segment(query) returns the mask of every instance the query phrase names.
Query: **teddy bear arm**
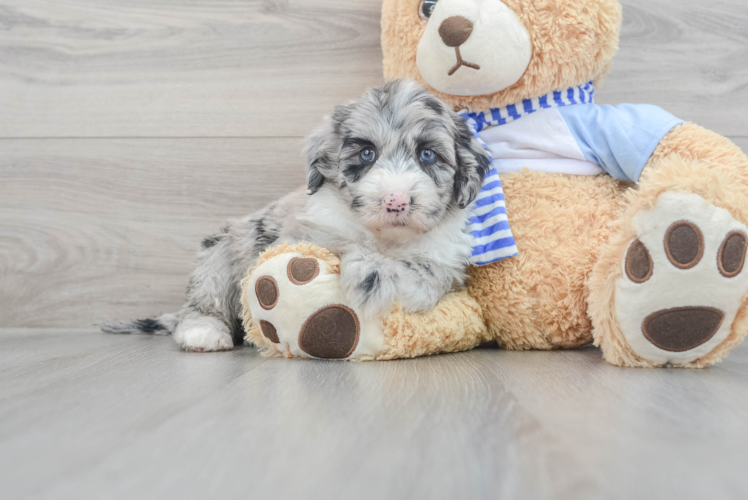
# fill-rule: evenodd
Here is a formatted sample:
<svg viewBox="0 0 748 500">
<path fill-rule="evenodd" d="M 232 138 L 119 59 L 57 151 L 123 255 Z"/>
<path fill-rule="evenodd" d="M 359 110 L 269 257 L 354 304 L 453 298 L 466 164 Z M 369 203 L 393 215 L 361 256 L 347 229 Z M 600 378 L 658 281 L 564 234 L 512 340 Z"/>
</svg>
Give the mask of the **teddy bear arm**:
<svg viewBox="0 0 748 500">
<path fill-rule="evenodd" d="M 247 334 L 246 340 L 260 348 L 264 354 L 289 357 L 364 360 L 406 358 L 432 354 L 467 350 L 492 339 L 486 329 L 480 305 L 466 290 L 456 290 L 442 297 L 433 309 L 422 313 L 405 313 L 400 302 L 391 311 L 372 318 L 364 314 L 351 302 L 341 287 L 339 258 L 322 248 L 302 243 L 295 245 L 281 245 L 268 250 L 260 256 L 257 266 L 249 271 L 242 285 L 243 322 Z"/>
<path fill-rule="evenodd" d="M 743 193 L 748 195 L 748 157 L 730 140 L 714 132 L 690 122 L 686 122 L 674 128 L 664 137 L 650 158 L 643 171 L 643 182 L 653 176 L 658 177 L 655 173 L 663 163 L 668 163 L 668 158 L 673 155 L 679 155 L 687 164 L 696 161 L 725 175 L 740 186 Z"/>
<path fill-rule="evenodd" d="M 487 329 L 482 316 L 482 309 L 476 300 L 468 294 L 467 290 L 459 290 L 445 295 L 432 310 L 424 313 L 404 313 L 402 306 L 397 306 L 390 314 L 383 316 L 381 320 L 385 349 L 376 359 L 408 358 L 439 353 L 464 351 L 493 340 Z"/>
</svg>

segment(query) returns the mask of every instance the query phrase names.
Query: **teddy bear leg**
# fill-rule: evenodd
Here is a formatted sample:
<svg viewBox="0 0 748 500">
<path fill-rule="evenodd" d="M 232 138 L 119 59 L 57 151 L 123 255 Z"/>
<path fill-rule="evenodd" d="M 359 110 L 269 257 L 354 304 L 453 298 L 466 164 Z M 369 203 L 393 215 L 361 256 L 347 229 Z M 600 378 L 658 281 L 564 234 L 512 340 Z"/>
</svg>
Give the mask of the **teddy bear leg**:
<svg viewBox="0 0 748 500">
<path fill-rule="evenodd" d="M 727 177 L 699 162 L 688 162 L 679 157 L 671 157 L 658 166 L 658 172 L 643 183 L 624 216 L 622 232 L 603 249 L 590 281 L 589 312 L 593 323 L 595 344 L 601 346 L 606 360 L 620 366 L 654 367 L 658 366 L 703 367 L 717 362 L 742 340 L 748 327 L 748 269 L 744 266 L 748 239 L 748 199 L 732 187 Z"/>
<path fill-rule="evenodd" d="M 478 304 L 464 290 L 448 294 L 430 312 L 410 314 L 404 312 L 398 303 L 389 314 L 372 318 L 363 315 L 348 300 L 341 287 L 339 259 L 326 250 L 307 244 L 289 246 L 285 245 L 271 249 L 261 256 L 257 266 L 243 283 L 242 299 L 244 308 L 244 323 L 248 341 L 252 342 L 269 355 L 304 358 L 355 360 L 393 359 L 470 349 L 489 339 Z"/>
</svg>

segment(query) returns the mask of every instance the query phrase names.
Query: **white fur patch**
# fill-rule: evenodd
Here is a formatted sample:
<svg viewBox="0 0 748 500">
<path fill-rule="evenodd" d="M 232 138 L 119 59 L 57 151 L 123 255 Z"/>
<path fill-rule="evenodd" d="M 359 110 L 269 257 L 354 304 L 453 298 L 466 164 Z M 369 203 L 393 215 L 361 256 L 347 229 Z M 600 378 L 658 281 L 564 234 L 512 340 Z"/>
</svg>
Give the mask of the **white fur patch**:
<svg viewBox="0 0 748 500">
<path fill-rule="evenodd" d="M 187 319 L 180 323 L 174 334 L 174 338 L 181 347 L 188 351 L 203 352 L 230 350 L 234 347 L 232 338 L 225 324 L 217 319 L 205 316 L 195 319 Z"/>
<path fill-rule="evenodd" d="M 528 66 L 532 56 L 531 38 L 529 33 L 514 11 L 501 1 L 463 0 L 440 0 L 436 5 L 417 49 L 417 65 L 422 76 L 433 88 L 445 93 L 462 96 L 491 94 L 509 87 L 521 78 Z M 462 59 L 467 62 L 479 65 L 480 69 L 462 66 L 450 76 L 449 72 L 457 62 L 455 48 L 445 45 L 438 32 L 441 22 L 452 16 L 462 16 L 473 22 L 473 30 L 469 37 L 459 48 Z"/>
<path fill-rule="evenodd" d="M 319 274 L 310 282 L 300 285 L 292 283 L 288 277 L 288 264 L 294 257 L 302 257 L 299 253 L 292 252 L 279 255 L 265 262 L 256 268 L 246 289 L 248 305 L 254 322 L 258 325 L 261 320 L 269 322 L 275 327 L 279 342 L 275 345 L 282 352 L 288 352 L 298 357 L 314 358 L 299 347 L 299 337 L 302 326 L 313 313 L 328 305 L 338 304 L 348 307 L 357 315 L 360 326 L 359 338 L 355 348 L 347 359 L 376 356 L 384 351 L 384 339 L 379 318 L 367 319 L 347 300 L 342 290 L 339 274 L 331 273 L 328 267 L 323 261 L 317 260 L 319 267 Z M 258 279 L 264 276 L 271 276 L 278 285 L 278 302 L 272 309 L 266 310 L 261 307 L 255 291 L 255 286 Z"/>
<path fill-rule="evenodd" d="M 736 220 L 725 210 L 711 205 L 698 195 L 673 192 L 667 192 L 660 196 L 653 210 L 643 210 L 634 217 L 633 224 L 639 239 L 647 247 L 652 260 L 653 272 L 651 278 L 640 284 L 634 283 L 626 275 L 624 258 L 624 274 L 616 283 L 616 311 L 624 336 L 634 351 L 643 358 L 652 362 L 677 364 L 690 362 L 710 352 L 728 336 L 743 296 L 748 288 L 748 272 L 744 269 L 734 278 L 725 278 L 720 272 L 718 266 L 718 254 L 720 246 L 729 232 L 739 230 L 748 234 L 748 229 Z M 710 340 L 692 349 L 682 352 L 669 352 L 656 347 L 642 333 L 642 323 L 647 316 L 657 311 L 688 306 L 704 306 L 718 309 L 725 315 L 720 327 Z M 704 253 L 700 261 L 691 269 L 680 269 L 671 263 L 666 254 L 664 244 L 666 232 L 672 223 L 683 220 L 688 221 L 698 226 L 704 236 Z"/>
</svg>

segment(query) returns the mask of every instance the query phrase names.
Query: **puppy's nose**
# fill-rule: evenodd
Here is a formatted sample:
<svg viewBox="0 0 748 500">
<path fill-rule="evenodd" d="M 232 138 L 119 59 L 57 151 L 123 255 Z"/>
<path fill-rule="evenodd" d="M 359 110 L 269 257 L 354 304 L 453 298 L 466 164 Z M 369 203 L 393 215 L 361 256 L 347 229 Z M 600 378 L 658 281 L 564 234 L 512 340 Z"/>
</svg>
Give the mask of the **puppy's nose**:
<svg viewBox="0 0 748 500">
<path fill-rule="evenodd" d="M 393 192 L 383 198 L 387 213 L 400 213 L 405 211 L 409 208 L 411 200 L 410 195 L 404 191 L 396 191 L 398 192 Z"/>
<path fill-rule="evenodd" d="M 473 30 L 473 23 L 468 19 L 462 16 L 452 16 L 445 19 L 438 28 L 438 32 L 445 45 L 449 47 L 457 47 L 463 44 L 470 36 Z"/>
</svg>

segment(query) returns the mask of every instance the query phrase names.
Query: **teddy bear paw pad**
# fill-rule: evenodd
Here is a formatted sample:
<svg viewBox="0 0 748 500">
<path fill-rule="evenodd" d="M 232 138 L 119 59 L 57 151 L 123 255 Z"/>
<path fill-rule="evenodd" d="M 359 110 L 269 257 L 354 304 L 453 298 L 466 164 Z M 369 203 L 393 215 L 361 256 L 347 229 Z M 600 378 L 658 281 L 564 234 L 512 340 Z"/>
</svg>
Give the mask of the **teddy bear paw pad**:
<svg viewBox="0 0 748 500">
<path fill-rule="evenodd" d="M 318 358 L 338 359 L 347 358 L 357 346 L 360 330 L 358 316 L 349 308 L 339 304 L 335 304 L 324 307 L 312 314 L 302 326 L 299 336 L 299 346 L 307 353 Z"/>
<path fill-rule="evenodd" d="M 748 286 L 748 272 L 743 271 L 748 243 L 748 228 L 736 220 L 725 210 L 710 204 L 696 194 L 666 192 L 660 196 L 654 208 L 638 212 L 633 221 L 638 236 L 629 245 L 623 261 L 623 275 L 616 282 L 615 308 L 622 332 L 630 346 L 639 356 L 654 363 L 675 365 L 691 362 L 713 351 L 729 334 Z"/>
<path fill-rule="evenodd" d="M 384 350 L 384 340 L 379 319 L 363 319 L 348 301 L 341 288 L 340 275 L 331 271 L 328 265 L 322 260 L 292 252 L 278 255 L 264 262 L 255 269 L 245 289 L 247 303 L 254 322 L 275 353 L 299 357 L 329 359 L 355 359 L 375 357 Z"/>
</svg>

